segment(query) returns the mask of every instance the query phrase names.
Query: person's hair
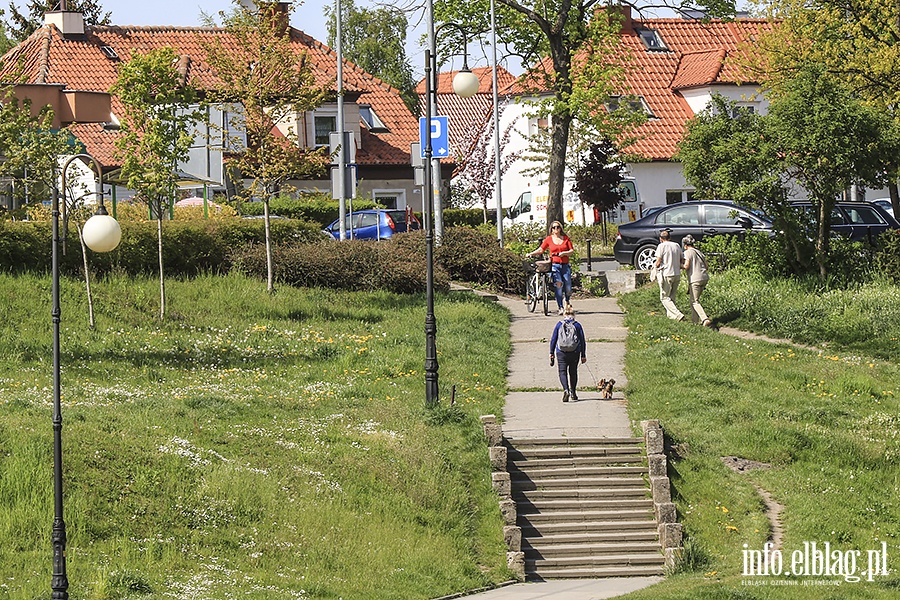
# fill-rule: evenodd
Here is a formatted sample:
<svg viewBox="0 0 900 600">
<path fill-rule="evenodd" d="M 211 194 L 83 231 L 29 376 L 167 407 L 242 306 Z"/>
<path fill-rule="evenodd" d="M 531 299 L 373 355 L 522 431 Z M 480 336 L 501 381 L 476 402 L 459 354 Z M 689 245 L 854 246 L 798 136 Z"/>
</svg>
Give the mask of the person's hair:
<svg viewBox="0 0 900 600">
<path fill-rule="evenodd" d="M 695 241 L 692 235 L 688 234 L 682 240 L 682 245 L 685 246 L 694 246 Z"/>
<path fill-rule="evenodd" d="M 663 230 L 659 232 L 659 235 L 660 239 L 664 240 L 668 240 L 670 236 L 668 230 Z"/>
<path fill-rule="evenodd" d="M 564 311 L 564 315 L 567 316 L 574 316 L 575 312 L 574 309 L 571 304 L 566 304 Z"/>
<path fill-rule="evenodd" d="M 563 235 L 564 233 L 564 229 L 562 223 L 558 221 L 553 221 L 550 225 L 550 226 L 549 230 L 552 231 L 553 227 L 558 226 L 560 229 L 560 234 Z"/>
</svg>

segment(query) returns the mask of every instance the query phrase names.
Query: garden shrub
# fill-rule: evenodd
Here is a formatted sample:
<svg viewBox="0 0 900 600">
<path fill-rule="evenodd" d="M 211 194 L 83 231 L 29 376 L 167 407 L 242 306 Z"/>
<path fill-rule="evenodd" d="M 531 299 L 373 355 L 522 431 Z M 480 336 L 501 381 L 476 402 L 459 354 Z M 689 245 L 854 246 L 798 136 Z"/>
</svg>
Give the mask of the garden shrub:
<svg viewBox="0 0 900 600">
<path fill-rule="evenodd" d="M 444 227 L 450 227 L 465 226 L 475 228 L 484 224 L 484 211 L 480 208 L 471 208 L 467 209 L 444 209 L 442 214 Z M 487 223 L 496 227 L 496 209 L 489 209 L 487 212 Z"/>
<path fill-rule="evenodd" d="M 775 238 L 770 238 L 768 234 L 751 232 L 741 238 L 737 236 L 723 235 L 708 237 L 698 244 L 698 248 L 706 255 L 710 271 L 715 272 L 722 272 L 728 269 L 737 267 L 769 277 L 789 275 L 790 271 L 781 242 Z"/>
<path fill-rule="evenodd" d="M 319 287 L 352 291 L 382 289 L 395 293 L 413 293 L 426 291 L 426 265 L 424 252 L 420 252 L 410 245 L 398 244 L 393 240 L 377 242 L 358 240 L 346 240 L 341 242 L 325 241 L 314 243 L 298 243 L 276 247 L 274 251 L 275 280 L 283 284 L 305 287 Z M 236 269 L 245 274 L 262 278 L 267 275 L 265 248 L 258 243 L 235 251 L 230 259 Z M 435 289 L 449 290 L 449 278 L 446 271 L 435 264 L 434 277 Z"/>
<path fill-rule="evenodd" d="M 303 195 L 296 199 L 285 196 L 278 196 L 270 200 L 270 213 L 286 218 L 295 219 L 316 223 L 321 230 L 339 218 L 339 202 L 324 195 Z M 264 211 L 263 201 L 240 203 L 238 208 L 240 213 L 244 215 L 263 215 Z M 376 204 L 372 200 L 362 199 L 353 199 L 352 204 L 353 211 L 375 208 Z"/>
<path fill-rule="evenodd" d="M 522 269 L 523 257 L 499 246 L 495 235 L 482 233 L 467 227 L 450 227 L 445 229 L 440 245 L 434 245 L 435 261 L 447 271 L 453 280 L 485 285 L 499 291 L 519 293 L 524 289 L 527 273 Z M 398 245 L 408 247 L 424 255 L 425 241 L 425 232 L 420 230 L 392 238 Z"/>
<path fill-rule="evenodd" d="M 892 283 L 896 284 L 900 284 L 900 229 L 886 232 L 879 237 L 880 246 L 874 255 L 873 261 L 878 273 Z"/>
</svg>

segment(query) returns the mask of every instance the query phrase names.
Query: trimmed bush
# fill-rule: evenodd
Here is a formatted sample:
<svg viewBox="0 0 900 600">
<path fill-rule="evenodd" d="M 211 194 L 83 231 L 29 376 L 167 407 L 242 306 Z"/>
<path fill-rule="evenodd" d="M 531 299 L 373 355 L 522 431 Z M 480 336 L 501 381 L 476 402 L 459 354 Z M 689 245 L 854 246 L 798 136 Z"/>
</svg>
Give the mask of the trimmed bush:
<svg viewBox="0 0 900 600">
<path fill-rule="evenodd" d="M 480 208 L 472 208 L 470 209 L 444 209 L 442 214 L 443 218 L 443 223 L 445 227 L 465 226 L 475 228 L 484 224 L 484 211 Z M 492 224 L 496 227 L 496 209 L 489 209 L 487 213 L 488 224 Z"/>
<path fill-rule="evenodd" d="M 286 218 L 295 219 L 316 223 L 319 229 L 323 229 L 339 218 L 339 203 L 323 195 L 321 196 L 305 196 L 297 199 L 281 196 L 274 198 L 270 201 L 270 213 Z M 263 201 L 240 203 L 239 212 L 244 215 L 262 215 L 264 211 Z M 352 205 L 354 211 L 376 208 L 376 204 L 372 200 L 354 199 Z"/>
<path fill-rule="evenodd" d="M 341 242 L 331 241 L 280 246 L 275 249 L 274 256 L 276 281 L 293 286 L 308 287 L 319 287 L 351 291 L 383 289 L 398 294 L 423 292 L 426 288 L 426 267 L 425 254 L 408 245 L 398 244 L 394 240 L 377 242 L 357 240 L 346 240 Z M 264 278 L 267 274 L 265 249 L 262 245 L 256 244 L 236 251 L 232 257 L 232 262 L 237 270 L 250 276 Z M 449 278 L 445 270 L 436 264 L 434 274 L 435 289 L 449 290 Z"/>
<path fill-rule="evenodd" d="M 879 240 L 881 244 L 879 249 L 874 256 L 874 263 L 878 272 L 886 278 L 889 282 L 896 284 L 900 284 L 900 230 L 895 230 L 886 232 L 880 236 Z"/>
<path fill-rule="evenodd" d="M 264 243 L 264 223 L 260 220 L 231 219 L 227 221 L 163 222 L 163 252 L 164 266 L 167 276 L 192 276 L 202 272 L 224 272 L 229 268 L 228 255 L 233 248 L 249 243 Z M 33 222 L 0 222 L 0 270 L 19 273 L 29 271 L 46 272 L 51 269 L 51 223 Z M 122 241 L 116 250 L 108 253 L 90 253 L 89 262 L 92 270 L 101 274 L 116 270 L 135 275 L 158 272 L 158 255 L 157 226 L 156 221 L 130 222 L 121 222 Z M 322 234 L 316 225 L 292 220 L 277 220 L 270 224 L 274 244 L 294 243 L 321 239 Z M 75 227 L 70 225 L 64 253 L 60 257 L 60 269 L 63 274 L 79 274 L 83 264 L 80 245 Z"/>
</svg>

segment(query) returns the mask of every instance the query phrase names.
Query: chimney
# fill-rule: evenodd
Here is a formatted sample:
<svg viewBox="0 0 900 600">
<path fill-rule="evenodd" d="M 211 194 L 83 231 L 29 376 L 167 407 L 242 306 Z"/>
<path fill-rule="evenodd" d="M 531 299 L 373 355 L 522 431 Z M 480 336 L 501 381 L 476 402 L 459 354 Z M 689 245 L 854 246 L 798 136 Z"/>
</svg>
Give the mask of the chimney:
<svg viewBox="0 0 900 600">
<path fill-rule="evenodd" d="M 62 10 L 63 11 L 49 11 L 45 13 L 45 25 L 54 25 L 62 33 L 64 37 L 83 36 L 85 34 L 84 19 L 82 13 Z"/>
<path fill-rule="evenodd" d="M 627 33 L 633 31 L 632 7 L 629 5 L 617 5 L 615 6 L 610 6 L 609 10 L 614 11 L 610 14 L 619 13 L 622 15 L 622 22 L 621 33 Z"/>
</svg>

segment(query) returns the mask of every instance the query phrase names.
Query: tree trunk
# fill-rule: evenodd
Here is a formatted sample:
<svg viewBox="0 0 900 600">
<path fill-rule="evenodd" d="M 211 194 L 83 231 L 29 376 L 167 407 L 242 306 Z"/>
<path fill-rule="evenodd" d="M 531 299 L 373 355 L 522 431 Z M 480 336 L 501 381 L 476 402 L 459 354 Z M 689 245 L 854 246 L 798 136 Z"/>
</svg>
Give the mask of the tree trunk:
<svg viewBox="0 0 900 600">
<path fill-rule="evenodd" d="M 567 142 L 572 118 L 569 114 L 553 114 L 551 129 L 551 153 L 549 159 L 549 171 L 547 215 L 547 229 L 549 233 L 549 224 L 554 221 L 564 222 L 562 197 L 564 189 L 566 165 Z"/>
<path fill-rule="evenodd" d="M 827 275 L 827 260 L 829 252 L 829 248 L 830 224 L 833 201 L 820 200 L 818 204 L 818 224 L 816 244 L 816 259 L 818 267 L 820 280 L 824 280 Z"/>
<path fill-rule="evenodd" d="M 162 221 L 162 203 L 160 202 L 157 220 L 158 228 L 158 252 L 160 293 L 160 311 L 159 316 L 160 320 L 164 320 L 166 307 L 165 302 L 164 268 L 163 259 Z"/>
<path fill-rule="evenodd" d="M 92 331 L 95 327 L 95 323 L 91 289 L 90 282 L 88 257 L 87 252 L 87 248 L 83 238 L 82 229 L 76 222 L 76 227 L 79 237 L 82 252 L 84 276 L 86 287 L 86 292 L 88 304 L 89 318 L 89 326 Z"/>
<path fill-rule="evenodd" d="M 267 289 L 268 293 L 273 294 L 275 290 L 274 287 L 274 264 L 272 248 L 270 222 L 269 199 L 267 192 L 264 199 L 264 216 L 265 238 L 266 250 L 267 272 Z"/>
</svg>

